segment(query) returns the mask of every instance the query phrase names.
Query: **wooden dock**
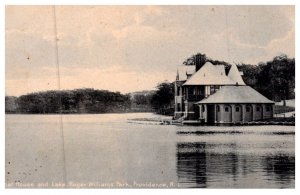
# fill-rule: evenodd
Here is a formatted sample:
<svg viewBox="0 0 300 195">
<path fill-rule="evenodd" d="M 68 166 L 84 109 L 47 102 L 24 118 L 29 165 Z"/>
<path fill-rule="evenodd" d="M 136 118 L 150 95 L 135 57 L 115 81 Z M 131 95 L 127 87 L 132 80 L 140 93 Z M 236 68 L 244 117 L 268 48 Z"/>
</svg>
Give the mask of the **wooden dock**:
<svg viewBox="0 0 300 195">
<path fill-rule="evenodd" d="M 248 122 L 230 123 L 219 123 L 207 124 L 202 122 L 198 120 L 184 120 L 180 123 L 183 125 L 202 125 L 223 126 L 221 125 L 228 126 L 249 126 L 266 125 L 276 125 L 291 126 L 295 126 L 295 121 L 254 121 Z M 175 123 L 173 124 L 177 124 L 179 123 Z M 172 123 L 173 122 L 169 123 L 172 124 Z"/>
<path fill-rule="evenodd" d="M 203 121 L 197 120 L 185 120 L 182 118 L 178 120 L 166 119 L 155 119 L 150 120 L 134 119 L 128 120 L 129 123 L 143 124 L 156 125 L 192 125 L 197 126 L 201 125 L 210 126 L 249 126 L 268 125 L 276 125 L 291 126 L 295 126 L 295 121 L 290 121 L 280 120 L 275 121 L 271 120 L 267 121 L 254 121 L 248 122 L 228 123 L 213 123 L 211 124 L 203 123 Z"/>
</svg>

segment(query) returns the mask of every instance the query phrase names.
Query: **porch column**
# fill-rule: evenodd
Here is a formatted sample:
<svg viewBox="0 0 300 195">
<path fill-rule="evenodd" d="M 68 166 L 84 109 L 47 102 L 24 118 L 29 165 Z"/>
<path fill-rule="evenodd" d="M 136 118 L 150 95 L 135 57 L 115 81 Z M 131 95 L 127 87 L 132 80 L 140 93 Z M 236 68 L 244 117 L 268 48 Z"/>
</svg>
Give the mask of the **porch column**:
<svg viewBox="0 0 300 195">
<path fill-rule="evenodd" d="M 252 106 L 252 121 L 256 120 L 255 119 L 255 112 L 256 112 L 255 108 L 255 104 L 250 105 Z"/>
<path fill-rule="evenodd" d="M 242 121 L 244 124 L 245 120 L 246 106 L 245 104 L 242 104 Z"/>
<path fill-rule="evenodd" d="M 265 108 L 265 104 L 262 104 L 261 108 L 262 106 L 262 121 L 264 118 L 266 109 Z"/>
<path fill-rule="evenodd" d="M 274 118 L 274 104 L 272 104 L 272 114 L 271 118 Z"/>
<path fill-rule="evenodd" d="M 178 105 L 177 100 L 177 96 L 175 94 L 174 100 L 175 104 L 174 102 L 175 106 L 174 104 L 175 110 L 175 112 L 178 112 L 178 107 L 177 103 Z"/>
<path fill-rule="evenodd" d="M 220 116 L 219 120 L 218 118 L 219 122 L 223 123 L 223 119 L 224 109 L 224 105 L 222 104 L 218 105 L 220 106 L 220 111 L 219 118 Z"/>
<path fill-rule="evenodd" d="M 209 96 L 210 94 L 210 86 L 205 86 L 205 97 Z"/>
<path fill-rule="evenodd" d="M 185 107 L 185 117 L 189 116 L 188 115 L 188 109 L 189 111 L 188 106 L 188 102 L 186 100 L 184 105 Z"/>
<path fill-rule="evenodd" d="M 204 104 L 205 112 L 205 123 L 207 123 L 207 104 Z"/>
<path fill-rule="evenodd" d="M 215 103 L 214 107 L 215 113 L 215 117 L 214 118 L 216 119 L 214 120 L 216 124 L 217 122 L 217 105 Z"/>
<path fill-rule="evenodd" d="M 204 118 L 201 116 L 203 115 L 202 112 L 202 105 L 201 104 L 197 105 L 199 106 L 199 113 L 200 111 L 199 115 L 199 119 L 200 119 Z"/>
<path fill-rule="evenodd" d="M 235 105 L 231 104 L 231 116 L 232 114 L 231 122 L 234 123 L 235 122 L 234 113 L 234 106 Z"/>
</svg>

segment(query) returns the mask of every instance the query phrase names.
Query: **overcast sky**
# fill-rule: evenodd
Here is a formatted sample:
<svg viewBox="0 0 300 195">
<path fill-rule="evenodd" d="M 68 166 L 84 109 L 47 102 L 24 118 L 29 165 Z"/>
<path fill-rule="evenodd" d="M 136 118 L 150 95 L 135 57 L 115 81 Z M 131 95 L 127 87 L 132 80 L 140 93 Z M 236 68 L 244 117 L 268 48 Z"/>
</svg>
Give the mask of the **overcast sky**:
<svg viewBox="0 0 300 195">
<path fill-rule="evenodd" d="M 208 57 L 233 63 L 245 62 L 255 64 L 259 62 L 271 60 L 274 56 L 284 53 L 291 57 L 295 57 L 295 33 L 294 6 L 56 6 L 56 16 L 58 43 L 58 55 L 60 75 L 61 89 L 87 88 L 104 89 L 125 93 L 135 91 L 153 89 L 157 83 L 165 80 L 174 81 L 176 72 L 176 67 L 182 63 L 184 59 L 198 52 L 205 53 Z M 6 95 L 20 95 L 35 91 L 58 89 L 57 68 L 55 52 L 55 37 L 53 8 L 49 6 L 6 6 Z"/>
</svg>

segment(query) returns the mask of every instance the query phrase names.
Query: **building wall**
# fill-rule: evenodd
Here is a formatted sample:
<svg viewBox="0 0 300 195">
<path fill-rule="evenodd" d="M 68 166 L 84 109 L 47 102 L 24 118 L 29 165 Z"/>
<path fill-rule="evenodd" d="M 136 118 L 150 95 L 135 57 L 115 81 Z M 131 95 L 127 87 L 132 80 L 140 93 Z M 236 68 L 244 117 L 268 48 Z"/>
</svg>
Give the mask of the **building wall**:
<svg viewBox="0 0 300 195">
<path fill-rule="evenodd" d="M 199 113 L 195 114 L 196 108 L 195 110 L 195 105 L 194 103 L 196 102 L 189 102 L 185 101 L 184 106 L 185 104 L 185 115 L 187 120 L 197 120 L 199 118 Z M 197 111 L 199 112 L 198 108 Z M 195 117 L 197 117 L 198 115 L 198 118 Z"/>
<path fill-rule="evenodd" d="M 253 109 L 251 105 L 252 104 L 248 104 L 244 105 L 244 122 L 248 122 L 253 120 Z"/>
<path fill-rule="evenodd" d="M 216 121 L 219 122 L 220 122 L 220 121 L 225 123 L 232 122 L 232 110 L 231 105 L 227 104 L 223 104 L 223 108 L 221 109 L 220 110 L 220 116 L 221 114 L 220 120 Z"/>
<path fill-rule="evenodd" d="M 233 116 L 233 121 L 236 122 L 242 122 L 243 120 L 243 113 L 242 106 L 241 104 L 237 104 L 235 105 L 230 105 L 232 106 Z"/>
<path fill-rule="evenodd" d="M 184 104 L 182 92 L 182 82 L 180 81 L 176 81 L 175 84 L 175 95 L 174 99 L 175 103 L 174 101 L 175 107 L 174 105 L 175 109 L 174 118 L 176 119 L 181 118 L 184 114 L 185 105 Z"/>
<path fill-rule="evenodd" d="M 258 120 L 262 120 L 263 118 L 263 114 L 262 116 L 263 112 L 262 107 L 260 104 L 252 104 L 253 110 L 253 114 L 254 112 L 253 116 L 254 120 L 253 118 L 254 121 Z"/>
<path fill-rule="evenodd" d="M 217 114 L 216 112 L 215 117 L 214 121 L 218 123 L 232 123 L 247 122 L 260 120 L 264 119 L 273 118 L 273 105 L 271 104 L 218 104 L 217 103 L 216 108 Z M 207 114 L 207 110 L 209 106 L 201 105 L 202 109 L 199 110 L 203 112 L 199 114 L 204 118 L 205 123 L 206 122 L 211 120 L 206 117 L 213 117 L 215 116 L 210 115 L 210 116 Z M 203 110 L 204 106 L 206 109 Z"/>
<path fill-rule="evenodd" d="M 266 104 L 262 105 L 264 106 L 264 119 L 266 119 L 273 118 L 273 114 L 274 106 L 271 104 Z"/>
</svg>

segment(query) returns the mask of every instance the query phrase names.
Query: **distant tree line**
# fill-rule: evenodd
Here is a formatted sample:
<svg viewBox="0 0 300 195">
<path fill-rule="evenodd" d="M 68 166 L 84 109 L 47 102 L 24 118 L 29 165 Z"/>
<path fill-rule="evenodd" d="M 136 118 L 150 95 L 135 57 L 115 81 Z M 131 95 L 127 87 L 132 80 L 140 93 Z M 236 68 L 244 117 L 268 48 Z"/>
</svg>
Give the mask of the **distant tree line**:
<svg viewBox="0 0 300 195">
<path fill-rule="evenodd" d="M 139 92 L 134 92 L 130 94 L 131 98 L 131 111 L 134 112 L 153 112 L 154 110 L 154 109 L 151 103 L 152 98 L 155 91 L 143 91 Z"/>
<path fill-rule="evenodd" d="M 64 90 L 56 90 L 32 93 L 20 96 L 21 97 L 9 96 L 5 96 L 5 113 L 11 113 L 46 114 L 57 114 L 61 113 L 65 114 L 80 113 L 98 113 L 143 112 L 154 112 L 164 114 L 173 114 L 172 110 L 173 108 L 172 104 L 174 97 L 174 83 L 164 82 L 157 85 L 157 90 L 137 92 L 123 95 L 118 92 L 112 92 L 104 90 L 86 89 Z"/>
<path fill-rule="evenodd" d="M 41 92 L 32 93 L 18 97 L 7 96 L 5 99 L 6 106 L 5 108 L 7 113 L 74 113 L 97 113 L 120 112 L 125 112 L 130 110 L 130 104 L 131 104 L 129 95 L 123 95 L 118 92 L 112 92 L 104 90 L 84 89 L 77 89 L 75 90 L 57 90 Z"/>
</svg>

